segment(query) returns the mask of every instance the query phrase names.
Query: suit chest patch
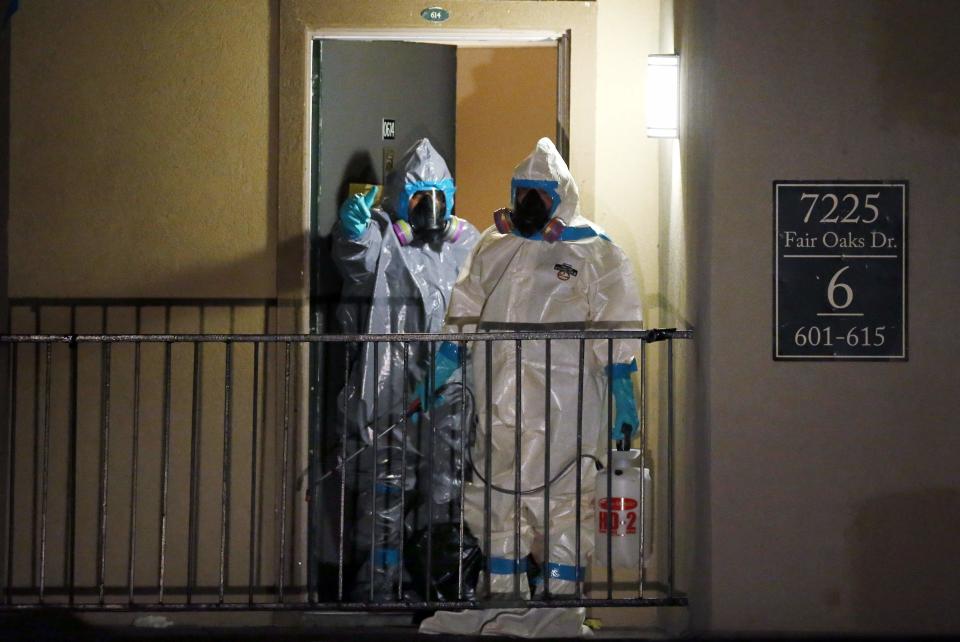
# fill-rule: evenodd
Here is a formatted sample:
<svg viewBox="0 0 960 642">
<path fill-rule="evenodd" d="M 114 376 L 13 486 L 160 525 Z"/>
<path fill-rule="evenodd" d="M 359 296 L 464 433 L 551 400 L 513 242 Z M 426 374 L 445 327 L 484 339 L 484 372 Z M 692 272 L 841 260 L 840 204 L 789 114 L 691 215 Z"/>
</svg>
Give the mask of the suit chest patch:
<svg viewBox="0 0 960 642">
<path fill-rule="evenodd" d="M 578 272 L 574 267 L 566 263 L 556 263 L 553 268 L 557 274 L 557 278 L 562 281 L 567 281 L 571 278 L 577 276 Z"/>
</svg>

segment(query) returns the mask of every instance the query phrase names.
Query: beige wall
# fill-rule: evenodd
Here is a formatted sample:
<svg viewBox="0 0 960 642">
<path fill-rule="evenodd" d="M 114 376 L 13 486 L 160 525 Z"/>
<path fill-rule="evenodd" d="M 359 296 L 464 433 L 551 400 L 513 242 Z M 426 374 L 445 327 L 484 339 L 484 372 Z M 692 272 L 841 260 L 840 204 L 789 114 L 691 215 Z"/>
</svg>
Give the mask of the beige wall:
<svg viewBox="0 0 960 642">
<path fill-rule="evenodd" d="M 53 299 L 38 310 L 22 306 L 13 309 L 13 332 L 263 332 L 275 323 L 271 301 L 276 295 L 277 94 L 278 4 L 272 0 L 131 2 L 106 0 L 82 3 L 42 0 L 23 5 L 12 20 L 9 283 L 11 296 Z M 51 391 L 49 420 L 40 384 L 46 376 L 44 349 L 21 345 L 17 355 L 16 537 L 15 584 L 38 583 L 44 425 L 50 437 L 46 583 L 49 590 L 64 583 L 65 501 L 70 360 L 66 345 L 51 349 Z M 198 583 L 208 587 L 217 583 L 224 414 L 224 346 L 202 347 L 198 465 L 200 469 Z M 125 586 L 133 445 L 133 349 L 120 344 L 112 350 L 106 577 L 107 586 Z M 161 344 L 143 347 L 140 400 L 137 586 L 157 586 L 163 366 Z M 166 579 L 170 600 L 181 600 L 186 577 L 188 486 L 194 401 L 192 345 L 175 345 L 171 381 L 171 475 Z M 79 347 L 77 582 L 89 586 L 94 582 L 101 424 L 101 353 L 96 346 Z M 233 366 L 233 494 L 227 586 L 246 584 L 253 410 L 252 346 L 237 346 Z M 260 557 L 257 583 L 270 584 L 276 577 L 276 503 L 281 403 L 272 390 L 282 372 L 282 349 L 260 353 L 258 485 Z M 95 298 L 98 304 L 77 307 L 73 322 L 64 299 Z M 160 300 L 140 308 L 139 324 L 129 298 Z M 202 307 L 196 301 L 218 299 L 217 305 Z M 229 299 L 247 299 L 231 308 Z"/>
<path fill-rule="evenodd" d="M 509 185 L 514 167 L 531 152 L 537 139 L 545 136 L 555 141 L 557 112 L 557 47 L 495 48 L 460 47 L 457 51 L 457 110 L 456 133 L 457 201 L 458 215 L 470 221 L 481 231 L 493 224 L 492 212 L 498 208 L 509 206 Z"/>
<path fill-rule="evenodd" d="M 677 14 L 685 96 L 685 128 L 681 134 L 685 205 L 698 235 L 695 245 L 696 318 L 701 411 L 696 448 L 703 512 L 693 608 L 700 626 L 716 631 L 859 632 L 960 632 L 960 613 L 953 607 L 960 598 L 960 540 L 955 536 L 960 518 L 960 438 L 956 386 L 960 339 L 949 329 L 960 294 L 955 276 L 960 268 L 960 220 L 956 215 L 960 113 L 956 108 L 960 79 L 955 34 L 960 8 L 952 2 L 724 2 L 684 2 Z M 831 179 L 909 179 L 909 362 L 796 363 L 772 361 L 772 180 Z"/>
<path fill-rule="evenodd" d="M 274 3 L 267 0 L 167 0 L 157 3 L 105 0 L 84 3 L 41 0 L 23 5 L 13 21 L 11 139 L 10 296 L 56 296 L 271 297 L 276 292 L 276 142 L 275 105 L 276 89 Z"/>
</svg>

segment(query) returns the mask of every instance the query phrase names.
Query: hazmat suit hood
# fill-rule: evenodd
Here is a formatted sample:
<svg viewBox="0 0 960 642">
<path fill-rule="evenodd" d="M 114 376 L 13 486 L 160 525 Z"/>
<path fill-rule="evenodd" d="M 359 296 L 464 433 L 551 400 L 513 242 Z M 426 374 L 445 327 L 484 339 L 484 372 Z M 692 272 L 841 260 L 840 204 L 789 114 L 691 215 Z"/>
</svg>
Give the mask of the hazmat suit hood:
<svg viewBox="0 0 960 642">
<path fill-rule="evenodd" d="M 515 195 L 517 186 L 532 187 L 542 189 L 553 197 L 554 202 L 550 218 L 558 218 L 566 225 L 582 225 L 587 223 L 580 215 L 579 194 L 578 188 L 568 167 L 552 141 L 545 137 L 538 141 L 532 153 L 515 167 L 511 184 L 511 208 L 516 208 Z"/>
<path fill-rule="evenodd" d="M 448 220 L 452 215 L 455 188 L 453 178 L 443 158 L 426 137 L 415 142 L 403 155 L 394 168 L 386 178 L 382 203 L 382 207 L 394 219 L 409 220 L 408 206 L 410 197 L 418 190 L 433 188 L 443 191 L 446 202 L 446 216 Z"/>
</svg>

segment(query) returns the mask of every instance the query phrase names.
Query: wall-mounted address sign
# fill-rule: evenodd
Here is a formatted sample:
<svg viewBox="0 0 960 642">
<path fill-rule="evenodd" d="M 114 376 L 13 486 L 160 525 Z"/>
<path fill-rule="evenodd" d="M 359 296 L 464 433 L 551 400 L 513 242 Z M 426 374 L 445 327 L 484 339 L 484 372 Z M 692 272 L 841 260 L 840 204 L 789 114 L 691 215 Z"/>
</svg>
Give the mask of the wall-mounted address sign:
<svg viewBox="0 0 960 642">
<path fill-rule="evenodd" d="M 774 181 L 774 360 L 907 360 L 907 238 L 908 181 Z"/>
</svg>

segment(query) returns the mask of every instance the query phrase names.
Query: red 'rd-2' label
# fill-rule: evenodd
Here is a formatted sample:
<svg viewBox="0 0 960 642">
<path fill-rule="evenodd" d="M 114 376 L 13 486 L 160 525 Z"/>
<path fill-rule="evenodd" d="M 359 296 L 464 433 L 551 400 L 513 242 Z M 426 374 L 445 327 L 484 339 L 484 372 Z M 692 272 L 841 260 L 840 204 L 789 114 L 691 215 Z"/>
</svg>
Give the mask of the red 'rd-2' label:
<svg viewBox="0 0 960 642">
<path fill-rule="evenodd" d="M 614 498 L 601 498 L 598 503 L 600 508 L 598 512 L 599 526 L 599 532 L 604 534 L 610 531 L 617 536 L 635 535 L 637 531 L 637 513 L 638 501 L 632 498 L 612 497 Z"/>
</svg>

